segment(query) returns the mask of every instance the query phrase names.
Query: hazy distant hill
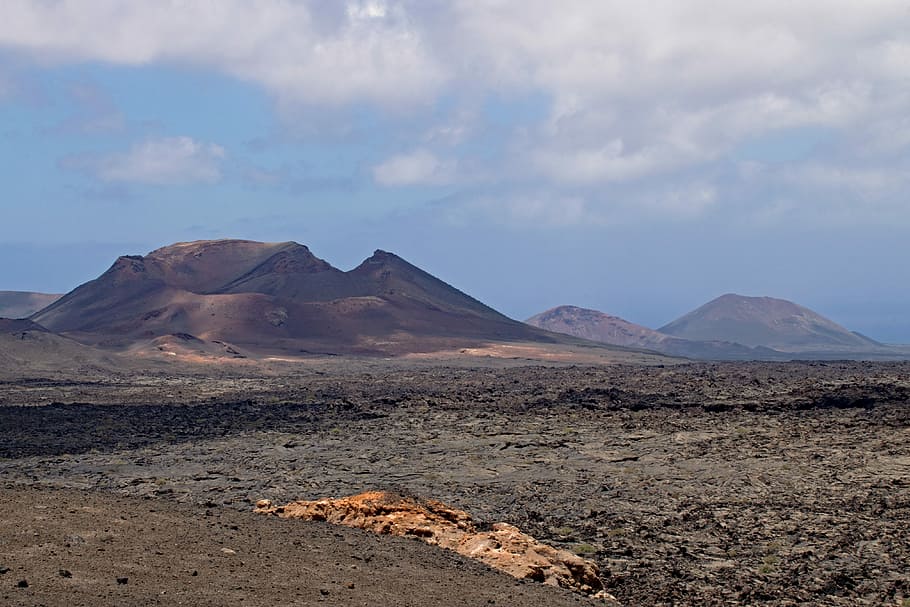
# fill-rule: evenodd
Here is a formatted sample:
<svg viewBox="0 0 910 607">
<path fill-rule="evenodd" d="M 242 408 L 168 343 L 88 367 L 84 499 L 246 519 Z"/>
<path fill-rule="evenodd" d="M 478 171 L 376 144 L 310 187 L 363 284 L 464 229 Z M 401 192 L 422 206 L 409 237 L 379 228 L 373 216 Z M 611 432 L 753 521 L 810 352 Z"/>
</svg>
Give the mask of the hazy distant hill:
<svg viewBox="0 0 910 607">
<path fill-rule="evenodd" d="M 122 367 L 116 360 L 116 356 L 101 352 L 94 348 L 79 343 L 66 337 L 52 333 L 45 328 L 30 320 L 0 318 L 0 376 L 5 378 L 16 377 L 23 371 L 52 373 L 57 372 L 74 372 L 103 369 L 108 370 Z"/>
<path fill-rule="evenodd" d="M 890 360 L 910 358 L 910 347 L 885 345 L 857 333 L 852 332 L 808 309 L 788 301 L 766 297 L 747 297 L 729 294 L 720 297 L 656 331 L 598 311 L 570 306 L 561 306 L 531 317 L 527 322 L 536 327 L 609 344 L 653 350 L 667 355 L 708 360 L 767 360 L 851 358 L 855 359 Z"/>
<path fill-rule="evenodd" d="M 529 341 L 541 343 L 577 343 L 510 319 L 393 254 L 379 251 L 351 271 L 341 271 L 313 255 L 306 246 L 295 243 L 264 243 L 236 240 L 178 243 L 141 256 L 121 256 L 104 275 L 81 286 L 31 318 L 43 326 L 86 343 L 131 347 L 139 343 L 196 343 L 191 340 L 225 342 L 242 352 L 399 353 L 461 347 L 491 341 Z"/>
<path fill-rule="evenodd" d="M 534 326 L 551 331 L 609 344 L 648 349 L 674 356 L 682 356 L 690 358 L 716 360 L 744 360 L 781 358 L 780 353 L 764 348 L 753 348 L 734 343 L 722 341 L 696 341 L 673 337 L 611 315 L 594 310 L 570 306 L 559 306 L 529 318 L 526 322 Z"/>
<path fill-rule="evenodd" d="M 785 300 L 768 297 L 749 297 L 727 293 L 659 329 L 660 333 L 692 340 L 727 340 L 750 346 L 761 346 L 792 353 L 831 351 L 874 351 L 883 348 L 882 344 L 849 330 L 806 308 Z"/>
<path fill-rule="evenodd" d="M 33 292 L 11 291 L 0 291 L 0 317 L 7 318 L 26 318 L 60 298 L 60 294 L 49 294 Z"/>
</svg>

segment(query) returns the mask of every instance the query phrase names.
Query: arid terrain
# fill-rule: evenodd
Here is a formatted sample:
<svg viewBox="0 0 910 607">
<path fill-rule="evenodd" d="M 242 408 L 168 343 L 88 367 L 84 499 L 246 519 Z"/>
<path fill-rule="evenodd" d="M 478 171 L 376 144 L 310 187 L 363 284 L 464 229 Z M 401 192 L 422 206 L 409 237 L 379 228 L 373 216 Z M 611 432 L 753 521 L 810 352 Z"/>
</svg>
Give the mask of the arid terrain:
<svg viewBox="0 0 910 607">
<path fill-rule="evenodd" d="M 266 498 L 278 503 L 382 489 L 438 499 L 470 513 L 482 526 L 505 521 L 544 541 L 597 561 L 605 587 L 625 605 L 907 605 L 910 598 L 910 364 L 841 362 L 692 364 L 672 366 L 530 366 L 519 361 L 491 364 L 335 359 L 296 365 L 270 373 L 200 370 L 19 379 L 0 383 L 0 482 L 4 512 L 0 558 L 0 596 L 6 605 L 175 604 L 174 593 L 186 604 L 247 604 L 558 605 L 591 600 L 568 592 L 514 580 L 418 542 L 253 515 L 254 501 Z"/>
</svg>

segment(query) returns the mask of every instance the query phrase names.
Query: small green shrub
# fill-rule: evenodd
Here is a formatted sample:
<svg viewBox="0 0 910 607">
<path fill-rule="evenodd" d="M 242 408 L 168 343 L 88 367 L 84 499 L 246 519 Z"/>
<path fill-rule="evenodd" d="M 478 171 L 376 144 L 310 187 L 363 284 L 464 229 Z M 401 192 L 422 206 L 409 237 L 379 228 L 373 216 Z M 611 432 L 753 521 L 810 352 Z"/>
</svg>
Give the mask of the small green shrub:
<svg viewBox="0 0 910 607">
<path fill-rule="evenodd" d="M 584 543 L 574 544 L 572 551 L 576 554 L 580 556 L 589 556 L 594 554 L 597 552 L 597 548 L 590 544 Z"/>
</svg>

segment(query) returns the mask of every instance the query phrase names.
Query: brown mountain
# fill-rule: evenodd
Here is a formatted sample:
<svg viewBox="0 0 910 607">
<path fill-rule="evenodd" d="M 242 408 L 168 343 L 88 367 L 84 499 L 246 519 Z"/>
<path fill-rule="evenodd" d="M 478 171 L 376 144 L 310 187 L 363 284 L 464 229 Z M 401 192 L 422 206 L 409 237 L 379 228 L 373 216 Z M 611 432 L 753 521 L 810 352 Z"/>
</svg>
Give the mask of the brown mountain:
<svg viewBox="0 0 910 607">
<path fill-rule="evenodd" d="M 32 292 L 14 291 L 0 291 L 0 317 L 7 318 L 26 318 L 57 300 L 62 295 Z"/>
<path fill-rule="evenodd" d="M 789 301 L 767 297 L 750 297 L 727 293 L 659 329 L 659 332 L 676 337 L 694 340 L 727 340 L 754 347 L 762 346 L 789 353 L 836 352 L 872 352 L 888 349 L 881 344 L 857 333 L 852 332 L 813 311 Z"/>
<path fill-rule="evenodd" d="M 722 341 L 696 341 L 673 337 L 611 315 L 594 310 L 564 305 L 546 311 L 530 318 L 526 322 L 530 325 L 550 331 L 574 336 L 589 340 L 615 345 L 652 350 L 674 356 L 712 360 L 746 360 L 779 358 L 781 354 L 771 350 L 751 348 L 740 344 Z"/>
<path fill-rule="evenodd" d="M 137 344 L 151 344 L 161 351 L 176 343 L 193 346 L 195 340 L 218 343 L 238 354 L 354 353 L 393 354 L 470 347 L 489 342 L 577 343 L 510 319 L 393 254 L 379 251 L 347 273 L 314 256 L 307 247 L 296 243 L 261 243 L 234 239 L 174 244 L 141 256 L 121 256 L 104 275 L 81 286 L 31 318 L 42 325 L 84 343 L 135 349 Z"/>
</svg>

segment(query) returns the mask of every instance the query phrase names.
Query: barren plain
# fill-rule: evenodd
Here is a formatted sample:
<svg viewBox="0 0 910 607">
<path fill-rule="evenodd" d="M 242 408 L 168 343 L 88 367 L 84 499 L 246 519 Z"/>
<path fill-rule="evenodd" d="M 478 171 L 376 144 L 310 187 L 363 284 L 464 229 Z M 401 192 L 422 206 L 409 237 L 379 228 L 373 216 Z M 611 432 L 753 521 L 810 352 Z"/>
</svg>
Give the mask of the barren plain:
<svg viewBox="0 0 910 607">
<path fill-rule="evenodd" d="M 738 363 L 661 366 L 592 366 L 410 362 L 338 359 L 269 371 L 193 369 L 116 375 L 31 377 L 0 382 L 0 484 L 4 521 L 0 537 L 0 597 L 6 605 L 175 604 L 216 604 L 562 605 L 590 599 L 508 578 L 415 541 L 387 538 L 296 521 L 264 519 L 251 514 L 257 498 L 279 503 L 384 489 L 438 499 L 468 512 L 484 524 L 507 521 L 540 539 L 597 561 L 607 590 L 625 605 L 910 605 L 910 363 Z"/>
</svg>

